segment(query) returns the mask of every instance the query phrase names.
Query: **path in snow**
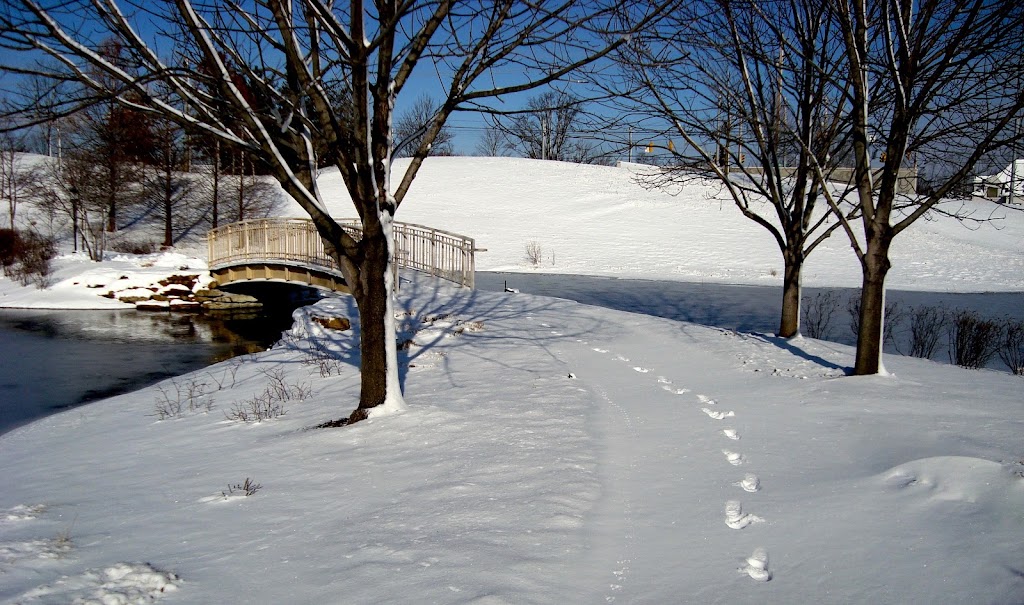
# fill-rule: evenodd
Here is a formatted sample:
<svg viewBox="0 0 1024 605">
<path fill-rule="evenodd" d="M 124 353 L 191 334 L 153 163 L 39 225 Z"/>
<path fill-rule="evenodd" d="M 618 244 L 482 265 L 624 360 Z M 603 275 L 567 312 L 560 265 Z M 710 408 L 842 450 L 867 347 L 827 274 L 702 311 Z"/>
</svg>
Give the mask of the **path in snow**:
<svg viewBox="0 0 1024 605">
<path fill-rule="evenodd" d="M 694 569 L 693 557 L 701 558 L 702 549 L 661 550 L 665 532 L 679 532 L 678 544 L 689 544 L 695 537 L 690 533 L 717 534 L 720 539 L 735 540 L 747 554 L 738 557 L 743 565 L 736 569 L 736 559 L 702 560 L 696 567 L 713 566 L 721 570 L 736 570 L 755 581 L 771 581 L 767 549 L 759 543 L 756 525 L 766 521 L 762 517 L 746 512 L 734 493 L 724 502 L 725 524 L 721 520 L 723 503 L 712 513 L 710 505 L 699 512 L 679 511 L 680 520 L 666 527 L 658 523 L 665 515 L 657 509 L 665 502 L 684 502 L 690 492 L 709 488 L 694 482 L 704 482 L 725 491 L 739 488 L 752 499 L 760 489 L 760 478 L 751 471 L 738 476 L 707 459 L 724 454 L 730 468 L 750 462 L 744 453 L 721 448 L 721 441 L 735 445 L 741 438 L 740 431 L 732 425 L 721 426 L 720 421 L 737 417 L 732 410 L 722 412 L 716 400 L 675 383 L 671 376 L 692 375 L 692 359 L 683 361 L 669 339 L 648 333 L 618 340 L 615 346 L 576 338 L 576 345 L 561 345 L 556 350 L 569 366 L 571 376 L 592 392 L 599 405 L 593 425 L 607 447 L 601 460 L 604 494 L 589 523 L 602 530 L 593 550 L 595 559 L 591 568 L 605 573 L 595 580 L 604 602 L 649 600 L 651 586 L 663 585 L 658 576 Z M 708 417 L 703 447 L 693 448 L 673 437 L 675 427 L 699 422 L 702 410 Z M 716 467 L 722 471 L 690 477 L 675 477 L 679 459 L 697 455 L 693 468 Z M 703 359 L 707 376 L 723 370 L 722 359 Z M 724 534 L 747 528 L 739 541 Z"/>
</svg>

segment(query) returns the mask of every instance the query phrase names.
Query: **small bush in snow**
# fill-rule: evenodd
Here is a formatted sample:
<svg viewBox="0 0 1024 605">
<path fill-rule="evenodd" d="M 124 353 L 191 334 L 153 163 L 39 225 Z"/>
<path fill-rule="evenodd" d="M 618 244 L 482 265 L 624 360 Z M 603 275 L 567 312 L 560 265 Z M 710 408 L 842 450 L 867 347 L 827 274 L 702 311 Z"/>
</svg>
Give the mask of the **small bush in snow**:
<svg viewBox="0 0 1024 605">
<path fill-rule="evenodd" d="M 269 388 L 247 400 L 233 403 L 231 410 L 225 413 L 226 419 L 246 423 L 257 423 L 284 415 L 286 411 L 280 400 L 275 399 Z"/>
<path fill-rule="evenodd" d="M 230 360 L 227 364 L 220 376 L 215 375 L 212 373 L 207 373 L 210 378 L 217 386 L 217 390 L 222 390 L 225 388 L 233 388 L 236 384 L 236 375 L 243 361 L 241 358 L 235 357 Z M 230 384 L 228 381 L 230 378 Z"/>
<path fill-rule="evenodd" d="M 540 244 L 535 241 L 531 241 L 525 245 L 525 256 L 527 261 L 533 266 L 540 266 L 543 260 L 543 250 Z"/>
<path fill-rule="evenodd" d="M 932 358 L 937 348 L 940 338 L 949 322 L 949 313 L 942 307 L 921 305 L 913 308 L 910 314 L 910 344 L 909 355 L 926 359 Z"/>
<path fill-rule="evenodd" d="M 159 420 L 182 417 L 185 413 L 208 412 L 213 409 L 214 403 L 208 391 L 208 385 L 204 382 L 200 382 L 196 377 L 182 381 L 175 379 L 171 380 L 171 387 L 167 388 L 162 385 L 157 387 L 158 394 L 154 407 L 155 414 Z"/>
<path fill-rule="evenodd" d="M 310 383 L 300 383 L 298 382 L 288 385 L 285 380 L 285 373 L 283 369 L 277 368 L 275 369 L 261 369 L 260 372 L 270 380 L 267 390 L 274 399 L 281 401 L 304 400 L 312 397 L 312 389 Z"/>
<path fill-rule="evenodd" d="M 1002 345 L 999 350 L 999 355 L 1002 360 L 1009 368 L 1014 375 L 1024 375 L 1024 321 L 1016 320 L 1008 320 L 1004 328 Z"/>
<path fill-rule="evenodd" d="M 225 414 L 228 420 L 250 423 L 254 423 L 283 416 L 286 412 L 283 402 L 309 399 L 312 395 L 312 389 L 310 383 L 300 383 L 288 384 L 285 380 L 285 371 L 279 368 L 260 370 L 270 381 L 262 392 L 249 399 L 234 403 L 230 411 Z"/>
<path fill-rule="evenodd" d="M 998 322 L 980 318 L 974 311 L 960 311 L 955 314 L 950 324 L 949 337 L 949 348 L 950 360 L 957 365 L 967 368 L 976 369 L 983 367 L 994 357 L 1001 347 L 1003 338 L 1002 332 L 1003 328 Z"/>
<path fill-rule="evenodd" d="M 56 244 L 53 240 L 32 231 L 25 232 L 8 229 L 0 229 L 0 264 L 5 275 L 17 280 L 24 285 L 35 284 L 39 289 L 49 285 L 49 277 L 52 271 L 50 262 L 57 254 Z"/>
<path fill-rule="evenodd" d="M 141 255 L 152 254 L 160 249 L 159 245 L 151 241 L 137 241 L 129 239 L 121 239 L 110 243 L 110 247 L 113 251 L 128 254 Z"/>
<path fill-rule="evenodd" d="M 830 291 L 816 293 L 814 297 L 806 301 L 807 303 L 803 308 L 802 326 L 804 335 L 811 338 L 826 339 L 831 331 L 831 323 L 838 306 L 836 295 Z"/>
<path fill-rule="evenodd" d="M 225 498 L 233 496 L 240 495 L 247 497 L 251 496 L 258 492 L 262 487 L 262 485 L 247 477 L 243 483 L 233 484 L 229 484 L 227 490 L 223 491 L 222 493 Z"/>
<path fill-rule="evenodd" d="M 301 350 L 303 354 L 303 363 L 307 365 L 312 365 L 318 368 L 321 377 L 329 377 L 336 374 L 340 374 L 343 366 L 342 361 L 336 357 L 334 353 L 330 350 L 322 340 L 312 337 L 308 337 L 301 345 L 293 342 L 292 346 Z"/>
</svg>

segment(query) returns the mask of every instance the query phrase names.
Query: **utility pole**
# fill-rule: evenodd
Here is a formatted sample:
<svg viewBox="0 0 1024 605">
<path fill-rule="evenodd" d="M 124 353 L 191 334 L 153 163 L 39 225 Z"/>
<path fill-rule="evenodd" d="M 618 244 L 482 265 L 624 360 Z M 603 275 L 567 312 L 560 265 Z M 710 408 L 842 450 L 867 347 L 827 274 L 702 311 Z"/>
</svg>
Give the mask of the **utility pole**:
<svg viewBox="0 0 1024 605">
<path fill-rule="evenodd" d="M 1011 159 L 1010 176 L 1008 202 L 1011 205 L 1015 203 L 1015 193 L 1017 179 L 1016 170 L 1018 157 L 1017 141 L 1016 139 L 1011 147 Z M 1018 138 L 1020 135 L 1021 123 L 1022 119 L 1018 119 L 1015 124 L 1015 134 Z"/>
<path fill-rule="evenodd" d="M 541 121 L 541 133 L 542 137 L 541 146 L 541 160 L 548 160 L 548 132 L 547 124 L 549 116 L 547 110 L 542 114 Z"/>
<path fill-rule="evenodd" d="M 628 151 L 627 158 L 629 163 L 632 163 L 632 151 L 633 145 L 632 132 L 632 128 L 630 125 L 628 128 Z"/>
</svg>

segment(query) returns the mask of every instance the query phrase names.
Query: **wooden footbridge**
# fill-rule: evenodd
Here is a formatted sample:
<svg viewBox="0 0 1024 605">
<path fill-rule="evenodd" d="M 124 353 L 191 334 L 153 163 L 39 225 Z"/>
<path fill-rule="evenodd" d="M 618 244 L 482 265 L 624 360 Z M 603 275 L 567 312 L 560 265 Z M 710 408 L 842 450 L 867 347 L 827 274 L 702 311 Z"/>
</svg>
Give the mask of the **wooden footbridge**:
<svg viewBox="0 0 1024 605">
<path fill-rule="evenodd" d="M 208 235 L 208 258 L 209 270 L 219 285 L 248 281 L 270 281 L 294 283 L 325 289 L 349 292 L 339 267 L 325 252 L 323 243 L 310 219 L 271 218 L 236 222 L 211 230 Z M 395 268 L 413 269 L 470 288 L 475 286 L 475 246 L 472 238 L 420 225 L 395 222 L 393 226 L 396 257 Z M 357 240 L 361 237 L 361 223 L 356 219 L 338 220 L 343 228 Z"/>
</svg>

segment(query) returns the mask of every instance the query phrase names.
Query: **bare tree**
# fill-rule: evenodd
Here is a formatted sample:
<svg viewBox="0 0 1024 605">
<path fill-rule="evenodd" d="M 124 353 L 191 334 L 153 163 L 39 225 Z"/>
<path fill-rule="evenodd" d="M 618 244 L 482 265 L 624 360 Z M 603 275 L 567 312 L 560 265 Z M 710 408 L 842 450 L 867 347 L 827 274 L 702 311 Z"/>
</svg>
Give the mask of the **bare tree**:
<svg viewBox="0 0 1024 605">
<path fill-rule="evenodd" d="M 476 146 L 475 150 L 477 155 L 488 157 L 500 157 L 508 154 L 509 152 L 505 138 L 501 131 L 497 128 L 493 126 L 487 126 L 484 130 Z"/>
<path fill-rule="evenodd" d="M 407 157 L 411 155 L 411 151 L 419 148 L 426 130 L 439 108 L 439 104 L 426 95 L 420 95 L 414 102 L 410 109 L 400 114 L 395 122 L 394 129 L 395 153 L 396 157 Z M 432 144 L 429 145 L 429 155 L 452 155 L 454 151 L 452 145 L 454 134 L 449 126 L 445 125 L 438 132 Z"/>
<path fill-rule="evenodd" d="M 685 145 L 664 144 L 662 151 L 671 155 L 670 163 L 661 171 L 640 177 L 647 186 L 662 187 L 682 182 L 717 180 L 744 216 L 769 231 L 783 255 L 783 294 L 778 334 L 786 338 L 799 334 L 801 314 L 801 272 L 807 258 L 840 224 L 831 217 L 821 195 L 823 184 L 831 177 L 843 144 L 841 97 L 842 46 L 833 41 L 837 31 L 823 0 L 775 0 L 765 3 L 728 0 L 686 4 L 619 52 L 624 76 L 617 89 L 618 106 L 632 113 L 641 129 L 660 133 L 662 140 L 682 139 Z"/>
<path fill-rule="evenodd" d="M 100 0 L 47 10 L 35 0 L 10 0 L 0 16 L 1 65 L 10 72 L 34 71 L 15 50 L 49 54 L 65 69 L 49 76 L 81 81 L 100 98 L 113 98 L 128 108 L 159 114 L 261 158 L 283 187 L 312 218 L 329 254 L 338 263 L 360 311 L 361 388 L 359 405 L 349 421 L 404 408 L 397 363 L 392 291 L 393 220 L 434 141 L 453 111 L 481 109 L 498 97 L 508 99 L 567 77 L 606 56 L 657 17 L 665 0 L 652 0 L 624 6 L 613 0 L 566 0 L 551 2 L 450 0 L 350 2 L 337 4 L 323 0 L 271 0 L 255 3 L 174 1 L 139 8 L 127 0 Z M 441 79 L 444 95 L 399 183 L 391 183 L 392 125 L 394 102 L 418 69 Z M 362 225 L 361 239 L 354 239 L 331 217 L 316 181 L 317 170 L 327 165 L 338 168 Z M 125 65 L 95 51 L 101 40 L 113 37 L 124 47 Z M 152 39 L 172 41 L 177 51 L 164 57 Z M 90 24 L 81 30 L 63 25 L 71 22 Z M 151 85 L 157 81 L 169 92 L 161 95 Z"/>
<path fill-rule="evenodd" d="M 194 180 L 186 177 L 182 174 L 186 156 L 184 131 L 174 123 L 166 120 L 157 120 L 152 130 L 154 139 L 153 157 L 154 171 L 149 183 L 149 189 L 154 192 L 159 206 L 164 235 L 162 245 L 167 248 L 175 244 L 177 235 L 186 230 L 182 224 L 188 225 L 193 222 L 182 209 L 190 199 L 195 188 Z"/>
<path fill-rule="evenodd" d="M 1 133 L 0 138 L 0 197 L 6 201 L 10 229 L 16 229 L 16 216 L 19 204 L 25 199 L 33 197 L 36 189 L 37 176 L 36 171 L 26 166 L 21 153 L 24 149 L 24 136 L 17 136 L 13 133 Z"/>
<path fill-rule="evenodd" d="M 1019 136 L 1011 126 L 1024 107 L 1024 92 L 1019 85 L 1024 57 L 1024 4 L 1011 0 L 830 0 L 844 45 L 848 71 L 847 99 L 854 163 L 853 188 L 862 212 L 859 225 L 837 212 L 862 267 L 861 317 L 854 372 L 861 375 L 881 372 L 885 282 L 890 266 L 889 250 L 893 239 L 928 212 L 942 210 L 937 205 L 972 171 L 979 160 L 1014 143 Z M 911 163 L 944 163 L 943 176 L 924 193 L 905 192 L 903 168 Z"/>
<path fill-rule="evenodd" d="M 581 137 L 581 131 L 585 130 L 583 104 L 581 99 L 562 91 L 547 91 L 531 99 L 524 110 L 508 115 L 493 115 L 491 126 L 503 134 L 507 148 L 528 158 L 586 163 L 591 162 L 602 155 L 596 145 Z"/>
</svg>

